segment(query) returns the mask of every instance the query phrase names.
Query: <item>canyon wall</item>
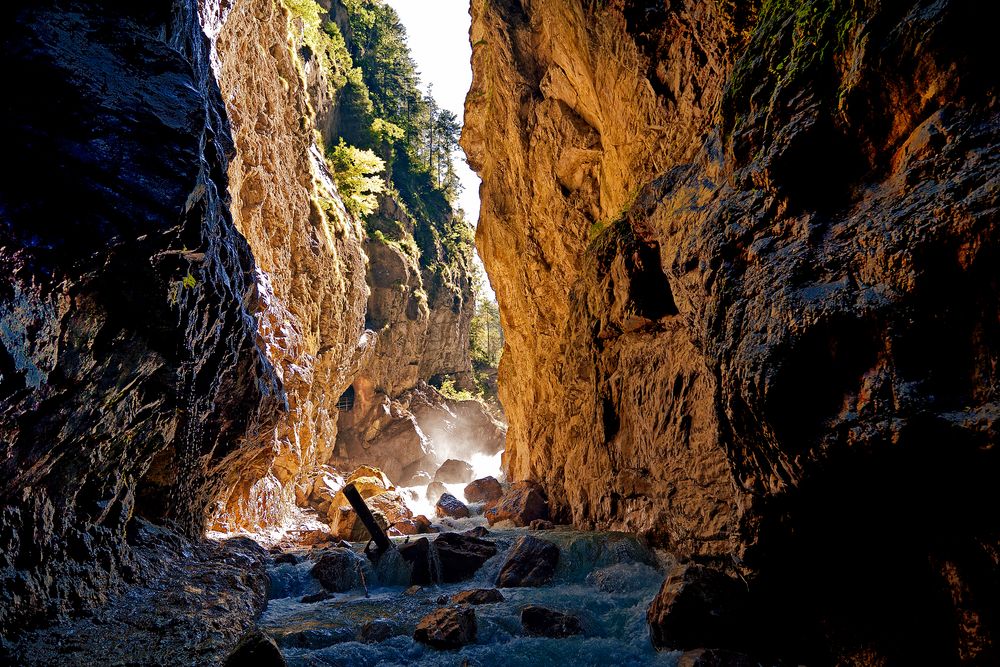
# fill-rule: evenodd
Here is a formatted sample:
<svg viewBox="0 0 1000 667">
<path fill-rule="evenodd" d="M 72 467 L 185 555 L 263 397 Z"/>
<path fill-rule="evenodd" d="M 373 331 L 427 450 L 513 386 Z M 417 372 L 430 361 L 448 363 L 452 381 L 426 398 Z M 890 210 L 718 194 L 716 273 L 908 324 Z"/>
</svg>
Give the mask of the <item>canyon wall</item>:
<svg viewBox="0 0 1000 667">
<path fill-rule="evenodd" d="M 803 3 L 484 1 L 472 1 L 474 82 L 467 100 L 463 145 L 484 182 L 477 243 L 499 300 L 507 342 L 500 371 L 500 395 L 511 423 L 505 463 L 511 476 L 542 482 L 557 513 L 580 526 L 640 530 L 679 555 L 712 564 L 749 583 L 752 612 L 719 642 L 815 663 L 964 662 L 986 664 L 996 657 L 1000 524 L 990 508 L 992 481 L 1000 470 L 996 449 L 998 322 L 998 152 L 1000 125 L 987 29 L 972 7 L 959 2 Z M 667 622 L 653 610 L 654 628 Z"/>
<path fill-rule="evenodd" d="M 219 79 L 237 150 L 228 170 L 234 223 L 248 241 L 258 265 L 258 278 L 264 298 L 257 314 L 257 337 L 286 389 L 289 410 L 279 420 L 273 435 L 274 460 L 266 470 L 248 470 L 217 518 L 221 527 L 276 524 L 294 500 L 294 487 L 331 456 L 337 435 L 337 400 L 371 350 L 374 333 L 365 331 L 367 261 L 362 224 L 347 213 L 334 185 L 315 133 L 317 112 L 328 116 L 335 103 L 325 79 L 332 74 L 296 39 L 302 29 L 280 2 L 238 1 L 214 23 L 206 19 L 217 53 Z"/>
<path fill-rule="evenodd" d="M 209 50 L 194 3 L 163 1 L 128 10 L 88 4 L 68 9 L 47 5 L 11 9 L 4 23 L 3 55 L 13 77 L 1 121 L 8 152 L 20 165 L 6 177 L 0 207 L 0 261 L 6 277 L 0 289 L 0 502 L 0 625 L 5 635 L 47 616 L 89 608 L 150 573 L 129 548 L 138 527 L 134 514 L 172 524 L 192 538 L 203 534 L 211 504 L 248 470 L 270 459 L 270 432 L 285 401 L 280 379 L 260 346 L 254 316 L 262 308 L 251 250 L 229 215 L 226 171 L 234 151 L 222 99 L 209 66 Z"/>
</svg>

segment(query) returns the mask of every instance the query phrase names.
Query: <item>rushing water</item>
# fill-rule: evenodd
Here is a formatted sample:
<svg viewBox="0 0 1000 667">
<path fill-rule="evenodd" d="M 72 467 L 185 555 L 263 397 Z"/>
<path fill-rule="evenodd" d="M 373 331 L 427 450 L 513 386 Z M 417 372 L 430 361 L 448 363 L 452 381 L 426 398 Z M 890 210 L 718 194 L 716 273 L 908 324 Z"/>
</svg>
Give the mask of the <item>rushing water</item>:
<svg viewBox="0 0 1000 667">
<path fill-rule="evenodd" d="M 385 558 L 376 569 L 359 554 L 358 562 L 364 571 L 370 598 L 361 587 L 316 603 L 301 603 L 301 596 L 323 590 L 310 573 L 312 561 L 278 565 L 271 570 L 271 598 L 260 624 L 275 636 L 290 666 L 337 665 L 364 667 L 399 665 L 449 665 L 571 666 L 675 665 L 679 653 L 657 653 L 651 648 L 645 618 L 646 608 L 664 579 L 655 554 L 634 537 L 619 533 L 581 532 L 563 529 L 532 533 L 557 544 L 561 552 L 557 573 L 551 584 L 536 588 L 502 589 L 503 603 L 475 606 L 478 629 L 476 642 L 454 651 L 440 651 L 416 642 L 411 637 L 419 620 L 456 592 L 473 588 L 491 588 L 511 544 L 526 531 L 522 529 L 493 530 L 488 537 L 500 547 L 497 555 L 485 563 L 472 579 L 465 582 L 427 586 L 412 594 L 404 593 L 408 585 L 408 567 L 396 557 Z M 521 630 L 520 609 L 531 603 L 578 616 L 584 629 L 583 635 L 558 639 L 525 636 Z M 372 621 L 388 624 L 392 637 L 379 643 L 365 644 L 356 640 L 361 626 Z M 455 528 L 462 529 L 483 519 L 474 517 Z"/>
</svg>

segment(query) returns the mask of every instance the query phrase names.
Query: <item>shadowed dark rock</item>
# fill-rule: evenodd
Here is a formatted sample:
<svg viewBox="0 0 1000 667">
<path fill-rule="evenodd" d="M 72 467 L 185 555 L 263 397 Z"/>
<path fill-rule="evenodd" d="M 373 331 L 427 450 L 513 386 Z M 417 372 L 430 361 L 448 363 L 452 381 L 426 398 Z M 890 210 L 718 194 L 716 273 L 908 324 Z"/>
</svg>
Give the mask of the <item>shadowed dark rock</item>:
<svg viewBox="0 0 1000 667">
<path fill-rule="evenodd" d="M 525 633 L 532 636 L 542 636 L 556 638 L 561 638 L 579 634 L 583 631 L 579 619 L 575 616 L 548 609 L 537 605 L 528 605 L 521 610 L 521 619 L 522 627 Z"/>
<path fill-rule="evenodd" d="M 464 580 L 472 577 L 486 561 L 497 553 L 497 548 L 495 544 L 487 540 L 455 533 L 443 533 L 434 541 L 433 546 L 437 553 L 441 568 L 441 574 L 443 582 L 455 582 Z"/>
<path fill-rule="evenodd" d="M 326 590 L 333 592 L 345 592 L 360 585 L 360 576 L 358 571 L 363 561 L 360 557 L 351 550 L 342 548 L 336 548 L 325 551 L 309 573 L 318 580 Z"/>
<path fill-rule="evenodd" d="M 251 633 L 242 639 L 235 649 L 225 660 L 224 667 L 246 667 L 252 665 L 256 667 L 285 667 L 287 663 L 281 653 L 274 639 L 265 633 L 259 630 Z"/>
<path fill-rule="evenodd" d="M 515 542 L 500 570 L 496 582 L 498 587 L 526 587 L 543 585 L 553 578 L 559 559 L 559 549 L 555 544 L 530 535 L 524 535 Z"/>
</svg>

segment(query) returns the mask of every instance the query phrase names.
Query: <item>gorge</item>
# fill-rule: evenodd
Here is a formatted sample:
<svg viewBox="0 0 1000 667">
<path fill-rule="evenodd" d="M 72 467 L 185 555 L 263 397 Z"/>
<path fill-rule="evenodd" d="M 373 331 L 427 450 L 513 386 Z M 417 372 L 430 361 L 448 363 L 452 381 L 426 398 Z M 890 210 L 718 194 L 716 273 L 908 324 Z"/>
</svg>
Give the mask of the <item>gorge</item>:
<svg viewBox="0 0 1000 667">
<path fill-rule="evenodd" d="M 460 145 L 483 182 L 476 234 L 455 203 L 451 149 L 460 125 L 420 91 L 399 20 L 383 0 L 158 0 L 126 6 L 101 0 L 56 0 L 5 6 L 3 50 L 10 83 L 1 116 L 12 167 L 0 192 L 0 502 L 0 664 L 342 664 L 989 665 L 999 661 L 1000 521 L 996 512 L 1000 245 L 1000 106 L 986 10 L 961 1 L 470 0 L 473 81 L 467 97 Z M 491 362 L 469 350 L 479 306 L 476 248 L 495 291 L 504 340 L 493 402 Z M 345 484 L 356 486 L 395 546 L 366 559 L 368 535 L 343 496 Z M 502 473 L 487 469 L 502 451 Z"/>
</svg>

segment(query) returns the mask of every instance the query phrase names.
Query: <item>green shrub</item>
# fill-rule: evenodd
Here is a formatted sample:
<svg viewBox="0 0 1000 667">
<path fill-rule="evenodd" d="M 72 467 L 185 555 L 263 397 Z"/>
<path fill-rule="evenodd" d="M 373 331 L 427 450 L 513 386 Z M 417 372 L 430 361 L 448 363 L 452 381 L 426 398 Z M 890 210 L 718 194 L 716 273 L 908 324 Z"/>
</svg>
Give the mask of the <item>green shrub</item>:
<svg viewBox="0 0 1000 667">
<path fill-rule="evenodd" d="M 346 206 L 355 216 L 364 217 L 372 213 L 378 206 L 377 195 L 384 190 L 385 184 L 380 176 L 385 166 L 385 162 L 370 150 L 363 150 L 347 144 L 341 139 L 338 145 L 328 150 L 327 155 L 329 165 L 340 194 Z"/>
</svg>

